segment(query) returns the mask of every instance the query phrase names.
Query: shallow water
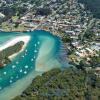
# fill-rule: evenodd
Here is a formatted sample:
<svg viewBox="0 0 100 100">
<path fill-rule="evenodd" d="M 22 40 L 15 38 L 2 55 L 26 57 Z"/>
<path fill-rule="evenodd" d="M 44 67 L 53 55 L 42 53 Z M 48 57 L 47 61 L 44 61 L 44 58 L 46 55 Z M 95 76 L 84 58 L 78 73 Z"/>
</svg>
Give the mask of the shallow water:
<svg viewBox="0 0 100 100">
<path fill-rule="evenodd" d="M 17 55 L 10 64 L 6 65 L 5 68 L 1 69 L 0 70 L 0 100 L 9 100 L 18 95 L 30 84 L 32 80 L 35 76 L 40 74 L 55 67 L 59 67 L 61 66 L 57 59 L 57 55 L 59 52 L 60 45 L 59 38 L 58 38 L 54 36 L 48 32 L 41 30 L 37 30 L 32 32 L 18 33 L 11 33 L 13 32 L 5 33 L 0 33 L 0 44 L 4 43 L 13 37 L 23 35 L 27 35 L 31 36 L 31 38 L 26 47 L 24 51 Z"/>
</svg>

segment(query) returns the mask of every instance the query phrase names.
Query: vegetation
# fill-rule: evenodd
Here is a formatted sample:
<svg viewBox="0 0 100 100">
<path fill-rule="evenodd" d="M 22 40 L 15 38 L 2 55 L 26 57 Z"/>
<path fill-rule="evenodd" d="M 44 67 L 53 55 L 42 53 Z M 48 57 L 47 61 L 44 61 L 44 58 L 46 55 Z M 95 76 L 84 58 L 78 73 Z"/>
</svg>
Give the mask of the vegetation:
<svg viewBox="0 0 100 100">
<path fill-rule="evenodd" d="M 93 41 L 95 38 L 95 34 L 89 30 L 90 31 L 88 31 L 85 33 L 83 38 L 85 39 L 83 40 L 88 40 Z"/>
<path fill-rule="evenodd" d="M 70 35 L 62 33 L 61 36 L 62 36 L 62 40 L 65 44 L 66 42 L 71 43 L 72 42 L 72 38 L 71 40 Z"/>
<path fill-rule="evenodd" d="M 84 4 L 85 4 L 86 9 L 91 11 L 93 13 L 94 17 L 99 18 L 100 18 L 100 0 L 77 0 L 80 2 Z"/>
<path fill-rule="evenodd" d="M 13 55 L 15 53 L 19 52 L 22 48 L 24 44 L 24 43 L 25 42 L 21 41 L 17 43 L 16 44 L 5 49 L 0 52 L 0 66 L 3 67 L 5 63 L 6 64 L 7 64 L 11 62 L 9 58 L 9 56 Z"/>
<path fill-rule="evenodd" d="M 91 57 L 90 63 L 90 67 L 91 65 L 94 69 L 95 68 L 100 66 L 100 52 L 99 50 L 98 56 Z"/>
<path fill-rule="evenodd" d="M 38 9 L 37 10 L 36 15 L 40 15 L 44 16 L 45 15 L 46 16 L 50 15 L 52 11 L 51 12 L 50 8 L 40 8 Z"/>
<path fill-rule="evenodd" d="M 6 6 L 2 5 L 0 8 L 0 12 L 1 12 L 6 16 L 5 20 L 7 20 L 13 16 L 15 16 L 17 14 L 19 16 L 20 16 L 25 13 L 28 9 L 25 7 L 19 7 L 18 4 L 14 4 L 13 6 Z"/>
<path fill-rule="evenodd" d="M 94 73 L 94 71 L 90 71 L 86 74 L 84 71 L 75 69 L 76 68 L 68 68 L 63 70 L 59 69 L 54 69 L 43 74 L 41 75 L 43 76 L 37 76 L 33 81 L 31 85 L 23 92 L 21 96 L 19 96 L 12 100 L 99 100 L 100 98 L 100 81 L 100 77 L 97 77 Z"/>
</svg>

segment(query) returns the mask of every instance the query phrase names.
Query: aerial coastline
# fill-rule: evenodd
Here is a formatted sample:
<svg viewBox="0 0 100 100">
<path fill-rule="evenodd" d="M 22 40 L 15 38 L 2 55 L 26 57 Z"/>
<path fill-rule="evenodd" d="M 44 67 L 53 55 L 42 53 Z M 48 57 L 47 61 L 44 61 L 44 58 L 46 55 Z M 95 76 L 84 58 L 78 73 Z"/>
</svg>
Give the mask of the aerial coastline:
<svg viewBox="0 0 100 100">
<path fill-rule="evenodd" d="M 32 75 L 33 78 L 38 73 L 42 73 L 46 71 L 54 68 L 59 66 L 60 68 L 60 64 L 57 59 L 57 55 L 59 50 L 60 43 L 59 45 L 59 39 L 56 37 L 52 35 L 48 32 L 44 31 L 40 31 L 36 30 L 37 31 L 23 33 L 23 35 L 28 36 L 29 34 L 29 43 L 27 43 L 27 45 L 21 53 L 18 53 L 18 56 L 14 57 L 14 58 L 10 64 L 8 64 L 3 68 L 0 71 L 2 74 L 2 80 L 0 80 L 0 91 L 2 91 L 7 87 L 9 87 L 9 91 L 10 89 L 12 90 L 9 85 L 13 86 L 13 82 L 14 83 L 18 82 L 16 81 L 22 79 L 28 75 L 28 74 L 32 72 L 37 72 Z M 19 33 L 20 37 L 19 36 L 16 43 L 19 42 L 23 45 L 23 39 L 24 39 L 25 42 L 27 40 L 21 37 L 23 37 L 22 34 Z M 9 45 L 10 46 L 12 45 L 10 44 L 9 43 L 14 43 L 13 41 L 17 40 L 15 38 L 14 40 L 8 42 Z M 3 98 L 7 98 L 5 97 L 1 96 L 1 94 L 0 94 L 0 100 L 3 97 Z M 12 53 L 13 50 L 15 50 L 14 46 L 12 50 L 10 53 Z M 0 35 L 6 35 L 3 32 Z M 4 84 L 5 79 L 6 78 L 7 83 L 5 82 Z M 25 89 L 24 84 L 22 87 Z M 11 31 L 10 35 L 13 34 Z M 22 38 L 20 40 L 19 39 L 19 38 Z M 5 46 L 8 47 L 8 45 Z M 2 50 L 5 48 L 1 47 L 3 48 Z M 17 86 L 19 85 L 18 83 Z M 19 87 L 18 90 L 19 92 Z M 15 91 L 14 88 L 13 90 Z M 17 47 L 16 48 L 17 50 Z"/>
<path fill-rule="evenodd" d="M 0 59 L 0 100 L 46 100 L 77 100 L 100 100 L 100 5 L 100 0 L 88 0 L 27 0 L 0 0 Z"/>
</svg>

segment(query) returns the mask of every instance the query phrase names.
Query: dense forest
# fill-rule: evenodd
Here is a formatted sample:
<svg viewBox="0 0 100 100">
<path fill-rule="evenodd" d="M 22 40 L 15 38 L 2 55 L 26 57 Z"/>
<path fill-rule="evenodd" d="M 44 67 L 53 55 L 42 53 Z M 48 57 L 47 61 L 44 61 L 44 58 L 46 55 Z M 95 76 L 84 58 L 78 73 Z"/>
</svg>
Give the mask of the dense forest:
<svg viewBox="0 0 100 100">
<path fill-rule="evenodd" d="M 91 11 L 92 12 L 94 17 L 96 18 L 100 18 L 100 0 L 78 0 L 79 2 L 85 4 L 86 9 Z"/>
<path fill-rule="evenodd" d="M 23 92 L 21 96 L 19 96 L 12 100 L 100 100 L 100 77 L 97 77 L 94 73 L 94 71 L 90 71 L 87 73 L 81 70 L 77 70 L 76 68 L 67 68 L 65 69 L 54 69 L 50 71 L 46 72 L 41 76 L 37 76 L 33 81 L 31 85 Z"/>
</svg>

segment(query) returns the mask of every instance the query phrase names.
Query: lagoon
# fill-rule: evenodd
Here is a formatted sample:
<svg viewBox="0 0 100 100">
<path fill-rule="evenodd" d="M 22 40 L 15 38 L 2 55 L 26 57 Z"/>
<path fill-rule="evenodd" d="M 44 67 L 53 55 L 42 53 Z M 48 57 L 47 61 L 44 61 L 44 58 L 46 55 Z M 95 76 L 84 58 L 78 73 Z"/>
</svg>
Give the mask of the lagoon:
<svg viewBox="0 0 100 100">
<path fill-rule="evenodd" d="M 22 93 L 29 85 L 32 81 L 37 75 L 41 75 L 44 72 L 56 67 L 61 67 L 61 65 L 57 59 L 57 56 L 59 52 L 60 46 L 60 41 L 58 37 L 54 36 L 50 33 L 42 30 L 36 30 L 32 32 L 17 33 L 11 32 L 1 32 L 0 35 L 0 45 L 1 45 L 13 38 L 19 36 L 29 36 L 31 37 L 24 50 L 17 55 L 13 58 L 11 63 L 7 65 L 2 69 L 0 69 L 0 100 L 10 100 L 16 96 Z"/>
</svg>

